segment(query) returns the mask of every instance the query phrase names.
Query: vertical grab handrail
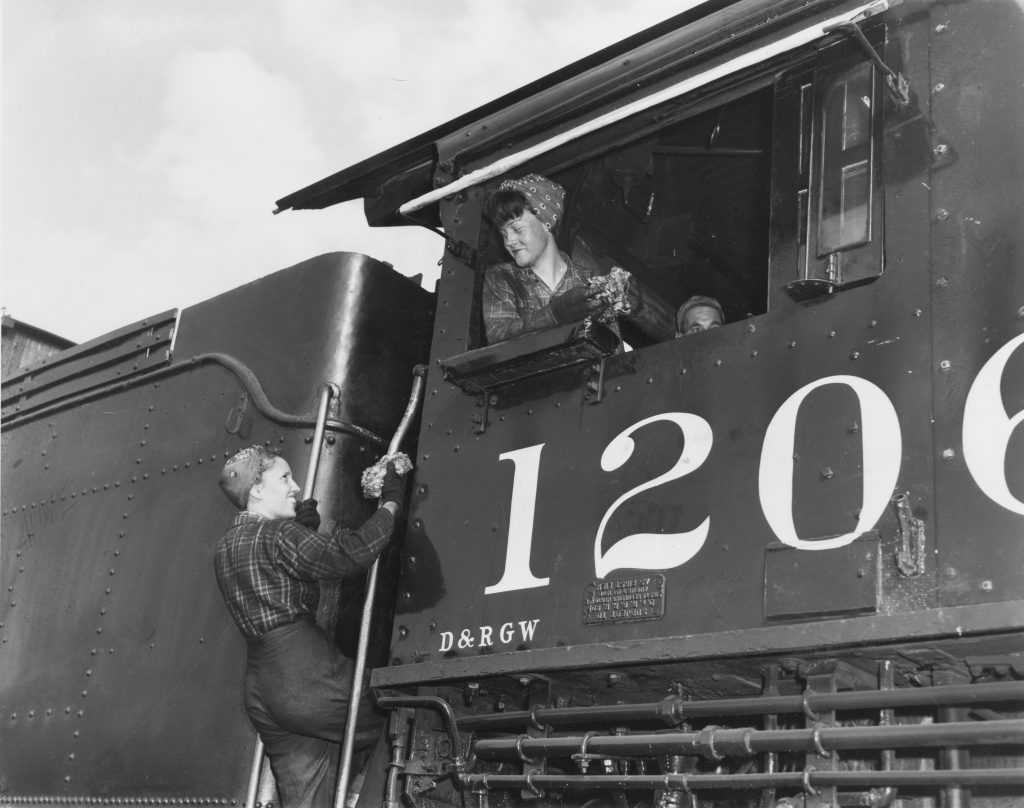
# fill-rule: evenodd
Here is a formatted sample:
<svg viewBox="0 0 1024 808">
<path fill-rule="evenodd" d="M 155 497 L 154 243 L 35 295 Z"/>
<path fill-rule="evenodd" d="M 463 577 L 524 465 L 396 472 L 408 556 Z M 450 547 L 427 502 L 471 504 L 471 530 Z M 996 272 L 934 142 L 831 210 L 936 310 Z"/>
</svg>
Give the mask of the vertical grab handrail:
<svg viewBox="0 0 1024 808">
<path fill-rule="evenodd" d="M 374 599 L 378 573 L 378 561 L 374 560 L 369 572 L 360 627 L 360 635 L 353 676 L 352 690 L 347 718 L 334 804 L 334 808 L 345 808 L 347 798 L 360 698 L 365 669 Z M 423 391 L 427 369 L 425 365 L 417 365 L 413 370 L 414 379 L 411 394 L 401 421 L 388 447 L 387 454 L 392 455 L 397 452 L 419 406 Z"/>
<path fill-rule="evenodd" d="M 326 424 L 331 398 L 340 398 L 340 388 L 336 383 L 327 382 L 322 385 L 319 395 L 319 406 L 313 435 L 311 451 L 301 495 L 302 501 L 312 496 L 319 467 Z M 257 735 L 257 741 L 253 756 L 245 803 L 245 808 L 255 808 L 261 776 L 264 753 L 264 745 L 261 738 Z"/>
</svg>

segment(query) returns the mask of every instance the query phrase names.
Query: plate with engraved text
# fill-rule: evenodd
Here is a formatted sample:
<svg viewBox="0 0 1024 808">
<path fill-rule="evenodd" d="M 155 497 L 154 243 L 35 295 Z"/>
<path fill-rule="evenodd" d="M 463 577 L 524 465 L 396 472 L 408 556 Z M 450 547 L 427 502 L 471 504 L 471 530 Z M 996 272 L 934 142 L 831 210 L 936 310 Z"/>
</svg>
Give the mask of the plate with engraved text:
<svg viewBox="0 0 1024 808">
<path fill-rule="evenodd" d="M 596 580 L 586 586 L 583 610 L 583 620 L 585 625 L 597 625 L 659 619 L 665 615 L 665 575 L 645 572 L 620 578 Z"/>
</svg>

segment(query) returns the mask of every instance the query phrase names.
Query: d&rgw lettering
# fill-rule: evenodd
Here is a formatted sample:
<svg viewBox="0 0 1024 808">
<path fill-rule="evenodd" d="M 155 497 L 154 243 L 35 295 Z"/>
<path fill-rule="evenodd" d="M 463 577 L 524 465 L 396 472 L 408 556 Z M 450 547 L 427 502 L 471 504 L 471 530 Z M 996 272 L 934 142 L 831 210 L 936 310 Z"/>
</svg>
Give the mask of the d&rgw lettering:
<svg viewBox="0 0 1024 808">
<path fill-rule="evenodd" d="M 444 631 L 440 632 L 441 642 L 438 651 L 443 653 L 455 649 L 465 650 L 471 648 L 490 647 L 495 644 L 494 640 L 495 630 L 493 626 L 485 625 L 475 629 L 465 628 L 454 631 Z M 500 644 L 508 645 L 518 637 L 522 642 L 527 642 L 533 639 L 537 627 L 539 623 L 539 619 L 518 621 L 518 633 L 514 622 L 506 622 L 500 625 L 497 630 L 497 639 Z"/>
</svg>

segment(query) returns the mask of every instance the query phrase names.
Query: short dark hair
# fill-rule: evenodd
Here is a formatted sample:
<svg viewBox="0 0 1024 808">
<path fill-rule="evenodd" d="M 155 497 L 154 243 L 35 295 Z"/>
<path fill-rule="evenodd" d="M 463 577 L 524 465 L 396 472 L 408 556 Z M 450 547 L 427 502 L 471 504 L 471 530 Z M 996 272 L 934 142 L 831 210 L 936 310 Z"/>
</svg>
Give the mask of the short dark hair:
<svg viewBox="0 0 1024 808">
<path fill-rule="evenodd" d="M 521 191 L 508 189 L 504 190 L 499 189 L 490 193 L 485 200 L 483 208 L 483 216 L 496 227 L 500 227 L 520 217 L 528 208 L 528 202 L 525 196 Z"/>
</svg>

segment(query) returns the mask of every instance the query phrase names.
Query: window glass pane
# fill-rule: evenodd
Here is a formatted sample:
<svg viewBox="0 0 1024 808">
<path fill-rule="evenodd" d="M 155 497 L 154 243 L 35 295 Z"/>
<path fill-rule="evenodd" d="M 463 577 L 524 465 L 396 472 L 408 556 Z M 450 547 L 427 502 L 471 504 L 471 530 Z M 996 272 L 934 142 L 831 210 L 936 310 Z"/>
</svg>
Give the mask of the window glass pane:
<svg viewBox="0 0 1024 808">
<path fill-rule="evenodd" d="M 838 76 L 826 92 L 822 128 L 823 153 L 820 192 L 820 213 L 818 231 L 818 256 L 822 257 L 832 252 L 867 242 L 870 238 L 871 172 L 871 145 L 872 65 L 861 64 Z"/>
</svg>

